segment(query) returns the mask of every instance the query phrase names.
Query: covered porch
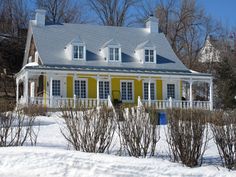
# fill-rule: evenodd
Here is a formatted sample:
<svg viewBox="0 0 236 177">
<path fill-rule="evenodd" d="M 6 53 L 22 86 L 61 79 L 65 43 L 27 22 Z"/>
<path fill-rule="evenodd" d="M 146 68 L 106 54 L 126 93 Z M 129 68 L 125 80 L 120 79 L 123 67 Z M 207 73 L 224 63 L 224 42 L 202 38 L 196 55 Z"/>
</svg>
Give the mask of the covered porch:
<svg viewBox="0 0 236 177">
<path fill-rule="evenodd" d="M 213 109 L 213 84 L 211 76 L 204 76 L 196 74 L 182 75 L 175 74 L 177 75 L 162 74 L 158 75 L 142 74 L 114 73 L 101 72 L 97 73 L 81 71 L 43 70 L 25 69 L 17 74 L 16 79 L 16 101 L 18 105 L 26 106 L 30 104 L 34 104 L 52 108 L 57 108 L 65 106 L 78 107 L 76 106 L 93 107 L 103 105 L 109 106 L 109 104 L 123 103 L 130 104 L 149 106 L 155 107 L 156 109 L 177 108 L 181 108 L 185 109 L 192 108 L 211 110 Z M 23 88 L 23 93 L 19 94 L 19 88 L 20 84 Z M 199 89 L 199 85 L 203 85 L 202 89 Z"/>
</svg>

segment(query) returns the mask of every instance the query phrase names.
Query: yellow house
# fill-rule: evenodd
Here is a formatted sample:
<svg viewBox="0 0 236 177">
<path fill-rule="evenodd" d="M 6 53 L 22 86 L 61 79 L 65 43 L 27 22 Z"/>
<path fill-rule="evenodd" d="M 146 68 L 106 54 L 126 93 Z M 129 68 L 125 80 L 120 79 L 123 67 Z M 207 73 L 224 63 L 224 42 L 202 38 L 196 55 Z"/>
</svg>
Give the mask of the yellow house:
<svg viewBox="0 0 236 177">
<path fill-rule="evenodd" d="M 147 20 L 145 28 L 118 27 L 91 25 L 87 24 L 63 24 L 47 25 L 45 22 L 45 10 L 36 10 L 36 16 L 35 20 L 30 21 L 29 26 L 25 53 L 23 66 L 20 72 L 16 75 L 17 95 L 16 99 L 18 104 L 41 104 L 50 107 L 57 107 L 63 104 L 69 104 L 74 105 L 80 103 L 90 106 L 104 104 L 115 103 L 125 103 L 154 105 L 158 108 L 164 108 L 173 106 L 178 107 L 195 107 L 207 109 L 213 109 L 213 104 L 212 77 L 208 74 L 195 72 L 188 69 L 178 58 L 173 51 L 164 34 L 159 32 L 158 27 L 158 21 L 155 17 L 151 17 Z M 195 100 L 193 92 L 193 85 L 199 82 L 206 82 L 209 86 L 209 93 L 205 101 Z M 23 93 L 19 92 L 19 87 L 23 87 Z"/>
</svg>

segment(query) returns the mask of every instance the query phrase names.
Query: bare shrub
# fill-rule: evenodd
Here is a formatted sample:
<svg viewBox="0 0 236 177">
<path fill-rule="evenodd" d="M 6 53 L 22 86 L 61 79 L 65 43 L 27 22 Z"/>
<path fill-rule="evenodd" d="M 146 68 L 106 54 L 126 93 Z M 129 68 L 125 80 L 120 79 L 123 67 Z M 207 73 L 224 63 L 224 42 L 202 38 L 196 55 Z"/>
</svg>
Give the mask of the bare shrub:
<svg viewBox="0 0 236 177">
<path fill-rule="evenodd" d="M 39 116 L 46 116 L 48 115 L 48 111 L 47 107 L 45 107 L 41 105 L 30 105 L 27 107 L 23 107 L 22 109 L 24 113 L 28 116 L 32 117 Z"/>
<path fill-rule="evenodd" d="M 143 107 L 131 107 L 133 108 L 128 109 L 130 108 L 123 109 L 123 114 L 119 114 L 117 119 L 118 129 L 118 130 L 120 137 L 121 146 L 123 146 L 124 150 L 127 151 L 130 156 L 138 157 L 142 156 L 145 157 L 149 154 L 147 153 L 150 152 L 150 155 L 154 155 L 157 141 L 159 140 L 159 130 L 157 127 L 157 120 L 156 113 L 154 109 L 148 109 L 148 110 Z M 121 116 L 122 118 L 118 117 Z"/>
<path fill-rule="evenodd" d="M 0 112 L 3 113 L 1 112 L 13 111 L 15 107 L 15 101 L 12 100 L 0 99 Z"/>
<path fill-rule="evenodd" d="M 167 111 L 168 123 L 168 127 L 166 135 L 167 135 L 167 142 L 169 146 L 170 153 L 170 157 L 171 157 L 173 161 L 181 162 L 187 166 L 192 167 L 197 166 L 202 164 L 203 155 L 206 149 L 206 145 L 208 141 L 208 130 L 207 126 L 208 112 L 203 110 L 191 109 L 186 110 L 184 109 L 168 109 Z"/>
<path fill-rule="evenodd" d="M 36 145 L 38 132 L 35 130 L 33 126 L 35 121 L 35 116 L 33 115 L 30 117 L 26 116 L 25 112 L 22 110 L 8 111 L 12 109 L 11 105 L 9 103 L 8 105 L 9 107 L 5 106 L 5 111 L 2 109 L 0 113 L 0 147 L 15 146 L 22 146 L 25 144 L 26 140 L 30 141 L 31 145 Z"/>
<path fill-rule="evenodd" d="M 110 144 L 111 144 L 115 129 L 114 113 L 113 110 L 105 107 L 98 108 L 93 108 L 89 109 L 81 108 L 77 110 L 74 110 L 70 108 L 65 108 L 62 112 L 63 117 L 65 121 L 66 126 L 61 131 L 66 140 L 73 146 L 75 150 L 87 152 L 103 153 L 104 151 L 109 149 Z"/>
<path fill-rule="evenodd" d="M 219 154 L 222 160 L 223 165 L 228 168 L 231 169 L 236 169 L 236 110 L 232 111 L 226 111 L 228 112 L 221 111 L 217 111 L 213 112 L 212 116 L 212 120 L 211 129 L 213 133 L 214 139 L 218 149 Z"/>
</svg>

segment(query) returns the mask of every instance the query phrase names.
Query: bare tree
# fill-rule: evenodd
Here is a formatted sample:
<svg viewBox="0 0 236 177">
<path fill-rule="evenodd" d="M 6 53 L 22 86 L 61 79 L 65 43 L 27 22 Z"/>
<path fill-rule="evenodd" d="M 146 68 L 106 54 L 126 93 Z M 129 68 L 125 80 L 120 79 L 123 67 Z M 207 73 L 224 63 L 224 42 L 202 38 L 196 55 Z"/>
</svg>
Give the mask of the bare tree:
<svg viewBox="0 0 236 177">
<path fill-rule="evenodd" d="M 165 34 L 177 56 L 190 68 L 195 69 L 198 64 L 198 55 L 200 51 L 204 44 L 205 39 L 209 34 L 218 31 L 218 25 L 205 13 L 204 9 L 197 4 L 195 0 L 171 0 L 163 1 L 165 0 L 160 0 L 153 9 L 153 5 L 147 5 L 145 0 L 143 7 L 143 12 L 142 17 L 145 18 L 150 15 L 150 12 L 153 12 L 155 16 L 159 18 L 159 27 L 161 31 Z"/>
<path fill-rule="evenodd" d="M 13 34 L 19 36 L 19 33 L 21 29 L 23 29 L 27 28 L 29 18 L 30 14 L 30 9 L 28 5 L 28 1 L 22 0 L 5 0 L 0 3 L 0 32 L 9 34 Z"/>
<path fill-rule="evenodd" d="M 98 17 L 101 21 L 103 25 L 114 26 L 122 26 L 126 25 L 127 20 L 129 17 L 130 9 L 139 1 L 135 0 L 88 0 L 90 6 L 97 15 Z"/>
<path fill-rule="evenodd" d="M 37 8 L 41 8 L 46 10 L 47 12 L 47 20 L 55 24 L 58 23 L 80 22 L 80 23 L 84 22 L 82 19 L 82 6 L 79 5 L 78 0 L 77 2 L 72 0 L 36 0 L 36 4 Z"/>
</svg>

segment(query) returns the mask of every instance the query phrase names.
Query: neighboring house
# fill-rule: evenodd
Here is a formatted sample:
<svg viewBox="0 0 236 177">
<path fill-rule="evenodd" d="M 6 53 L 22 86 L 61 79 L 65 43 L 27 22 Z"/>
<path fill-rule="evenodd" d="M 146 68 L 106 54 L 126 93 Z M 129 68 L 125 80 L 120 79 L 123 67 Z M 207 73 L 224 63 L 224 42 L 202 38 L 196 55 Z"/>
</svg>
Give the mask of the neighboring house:
<svg viewBox="0 0 236 177">
<path fill-rule="evenodd" d="M 208 74 L 193 72 L 187 68 L 178 58 L 173 51 L 164 34 L 158 31 L 158 21 L 155 17 L 151 17 L 147 20 L 145 28 L 120 27 L 102 26 L 83 24 L 66 24 L 49 25 L 45 24 L 45 10 L 36 10 L 36 20 L 30 21 L 29 26 L 24 61 L 21 71 L 16 75 L 17 95 L 17 104 L 41 104 L 50 107 L 57 107 L 65 104 L 70 105 L 84 104 L 88 106 L 94 105 L 107 104 L 111 102 L 134 103 L 154 105 L 158 108 L 164 108 L 172 106 L 199 107 L 211 109 L 213 104 L 212 95 L 212 77 Z M 192 95 L 192 84 L 195 82 L 205 82 L 209 83 L 210 97 L 209 101 L 201 102 L 194 102 Z M 182 99 L 182 86 L 184 82 L 188 82 L 189 86 L 190 94 L 184 105 Z M 23 95 L 19 95 L 19 86 L 23 87 Z"/>
<path fill-rule="evenodd" d="M 221 40 L 216 38 L 211 35 L 209 35 L 206 40 L 204 45 L 200 52 L 200 54 L 199 61 L 203 63 L 215 63 L 220 62 L 220 57 L 221 51 L 229 51 L 234 52 L 235 44 L 234 38 L 230 39 L 230 38 L 226 40 Z"/>
<path fill-rule="evenodd" d="M 206 40 L 203 48 L 201 49 L 200 54 L 199 61 L 203 63 L 208 62 L 206 63 L 210 63 L 219 62 L 220 58 L 220 51 L 218 49 L 219 47 L 217 43 L 218 43 L 217 39 L 215 39 L 210 35 L 209 35 Z"/>
</svg>

